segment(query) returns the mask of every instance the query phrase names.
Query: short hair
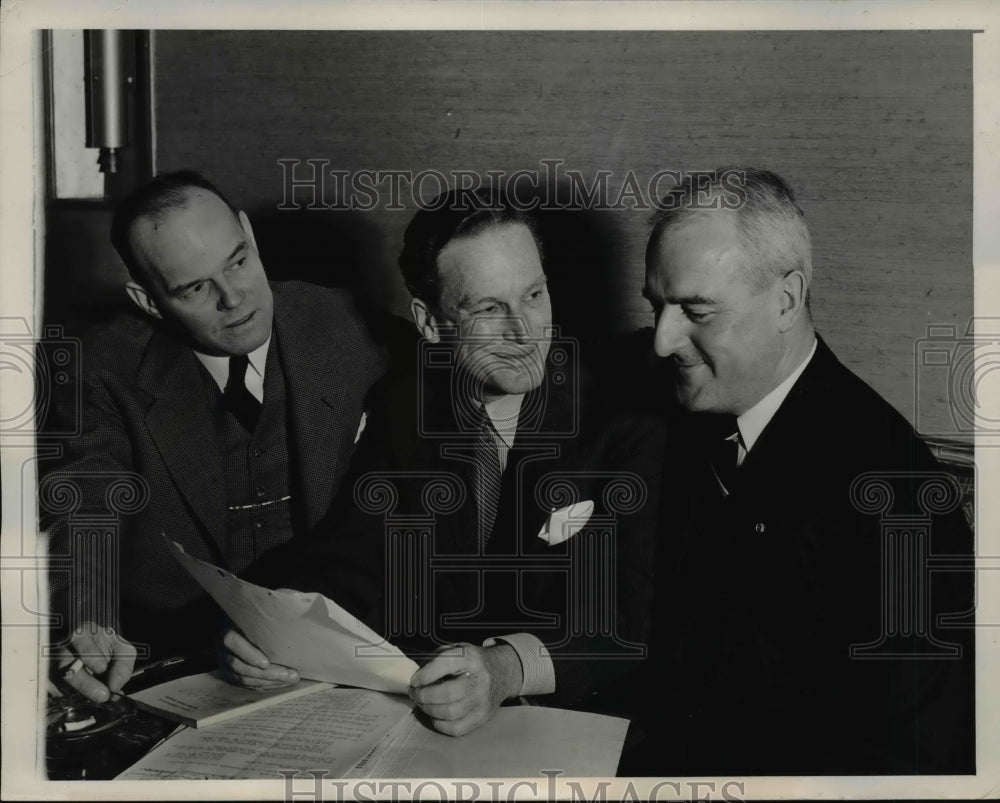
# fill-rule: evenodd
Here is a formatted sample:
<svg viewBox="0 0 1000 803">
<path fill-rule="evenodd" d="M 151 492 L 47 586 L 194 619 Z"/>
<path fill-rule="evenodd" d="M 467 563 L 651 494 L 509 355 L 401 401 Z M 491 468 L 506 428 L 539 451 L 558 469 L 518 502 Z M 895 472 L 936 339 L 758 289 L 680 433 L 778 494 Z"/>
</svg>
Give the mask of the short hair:
<svg viewBox="0 0 1000 803">
<path fill-rule="evenodd" d="M 542 248 L 535 217 L 527 211 L 516 206 L 501 191 L 486 189 L 452 189 L 441 194 L 417 212 L 406 228 L 402 250 L 399 257 L 399 266 L 405 283 L 412 296 L 424 302 L 434 311 L 440 310 L 440 278 L 437 257 L 449 242 L 459 238 L 473 235 L 493 226 L 520 224 L 528 227 L 541 259 Z"/>
<path fill-rule="evenodd" d="M 690 172 L 660 201 L 652 219 L 652 230 L 647 249 L 647 257 L 668 228 L 681 225 L 698 215 L 710 210 L 729 209 L 735 214 L 745 257 L 744 273 L 750 284 L 762 289 L 793 270 L 800 270 L 810 285 L 812 277 L 811 237 L 801 209 L 790 186 L 778 174 L 757 168 L 725 167 L 709 172 Z"/>
<path fill-rule="evenodd" d="M 200 174 L 192 170 L 180 170 L 160 175 L 134 190 L 117 205 L 111 227 L 111 241 L 133 279 L 148 288 L 151 278 L 137 256 L 131 240 L 131 229 L 140 218 L 160 219 L 167 211 L 186 207 L 190 200 L 191 190 L 200 189 L 211 193 L 224 202 L 234 215 L 238 216 L 238 210 L 220 190 Z"/>
</svg>

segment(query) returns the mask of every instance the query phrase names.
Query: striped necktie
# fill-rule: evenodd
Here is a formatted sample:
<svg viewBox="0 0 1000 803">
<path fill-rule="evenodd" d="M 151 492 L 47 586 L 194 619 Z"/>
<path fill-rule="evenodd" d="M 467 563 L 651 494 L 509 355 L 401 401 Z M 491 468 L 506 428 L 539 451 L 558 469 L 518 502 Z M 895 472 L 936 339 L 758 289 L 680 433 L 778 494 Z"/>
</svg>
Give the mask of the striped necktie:
<svg viewBox="0 0 1000 803">
<path fill-rule="evenodd" d="M 502 474 L 494 429 L 484 406 L 480 406 L 474 449 L 473 484 L 477 508 L 478 540 L 481 549 L 485 549 L 493 529 L 497 513 L 500 495 Z"/>
</svg>

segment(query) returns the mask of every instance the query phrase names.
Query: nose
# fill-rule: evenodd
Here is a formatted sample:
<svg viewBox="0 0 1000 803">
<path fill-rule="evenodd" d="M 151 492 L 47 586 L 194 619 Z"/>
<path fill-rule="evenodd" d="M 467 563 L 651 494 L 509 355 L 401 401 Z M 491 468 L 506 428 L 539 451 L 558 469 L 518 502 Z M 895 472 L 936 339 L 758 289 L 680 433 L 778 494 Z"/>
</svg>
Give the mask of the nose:
<svg viewBox="0 0 1000 803">
<path fill-rule="evenodd" d="M 666 358 L 680 351 L 688 341 L 688 334 L 687 330 L 688 322 L 679 305 L 665 305 L 661 311 L 656 323 L 654 338 L 654 351 L 660 358 Z"/>
<path fill-rule="evenodd" d="M 217 281 L 218 295 L 217 307 L 219 311 L 231 310 L 237 308 L 245 300 L 246 293 L 227 278 L 223 277 Z"/>
<path fill-rule="evenodd" d="M 507 340 L 519 343 L 523 343 L 528 341 L 531 335 L 531 328 L 525 317 L 521 314 L 512 311 L 512 312 L 505 317 L 503 324 L 503 337 Z"/>
</svg>

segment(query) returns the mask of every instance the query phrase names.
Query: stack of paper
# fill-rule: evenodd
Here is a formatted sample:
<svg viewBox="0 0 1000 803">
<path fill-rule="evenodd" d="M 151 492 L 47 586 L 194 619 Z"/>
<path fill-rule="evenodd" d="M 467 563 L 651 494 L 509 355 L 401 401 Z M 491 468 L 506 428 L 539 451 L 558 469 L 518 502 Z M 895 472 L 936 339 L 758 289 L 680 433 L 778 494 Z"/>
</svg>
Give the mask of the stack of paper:
<svg viewBox="0 0 1000 803">
<path fill-rule="evenodd" d="M 175 734 L 117 778 L 128 780 L 172 779 L 241 779 L 282 778 L 281 771 L 304 772 L 318 768 L 326 769 L 333 778 L 348 771 L 372 749 L 398 721 L 410 713 L 409 699 L 367 690 L 332 687 L 206 728 L 186 728 Z"/>
<path fill-rule="evenodd" d="M 269 690 L 246 689 L 226 682 L 217 671 L 187 676 L 140 691 L 129 694 L 130 699 L 140 707 L 155 714 L 192 727 L 205 727 L 254 712 L 276 704 L 331 688 L 331 684 L 313 681 L 301 681 L 292 687 Z"/>
</svg>

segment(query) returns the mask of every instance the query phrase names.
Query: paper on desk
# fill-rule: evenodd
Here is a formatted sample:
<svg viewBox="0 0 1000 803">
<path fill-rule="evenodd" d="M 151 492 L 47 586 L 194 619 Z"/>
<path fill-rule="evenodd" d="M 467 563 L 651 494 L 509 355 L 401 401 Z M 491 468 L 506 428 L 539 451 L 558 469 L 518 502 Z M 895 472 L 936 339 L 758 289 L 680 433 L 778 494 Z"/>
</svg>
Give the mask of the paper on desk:
<svg viewBox="0 0 1000 803">
<path fill-rule="evenodd" d="M 456 739 L 434 731 L 412 714 L 402 719 L 344 778 L 485 777 L 542 777 L 545 771 L 558 770 L 567 777 L 615 777 L 629 721 L 625 719 L 583 712 L 527 705 L 498 708 L 490 721 L 471 733 Z"/>
<path fill-rule="evenodd" d="M 279 779 L 290 771 L 307 775 L 322 769 L 332 777 L 339 777 L 363 758 L 394 724 L 409 713 L 412 703 L 406 698 L 359 689 L 329 687 L 311 695 L 283 702 L 269 708 L 202 729 L 186 728 L 174 734 L 118 777 L 124 780 L 214 779 Z"/>
<path fill-rule="evenodd" d="M 328 683 L 304 680 L 291 687 L 265 690 L 243 688 L 227 682 L 218 670 L 179 678 L 129 694 L 129 698 L 140 707 L 153 713 L 196 728 L 208 726 L 333 687 Z"/>
<path fill-rule="evenodd" d="M 175 557 L 215 600 L 245 636 L 275 663 L 295 668 L 302 678 L 396 693 L 406 693 L 410 678 L 418 666 L 399 650 L 338 605 L 321 594 L 267 589 L 244 581 L 218 567 L 188 555 L 178 543 L 170 542 Z"/>
</svg>

